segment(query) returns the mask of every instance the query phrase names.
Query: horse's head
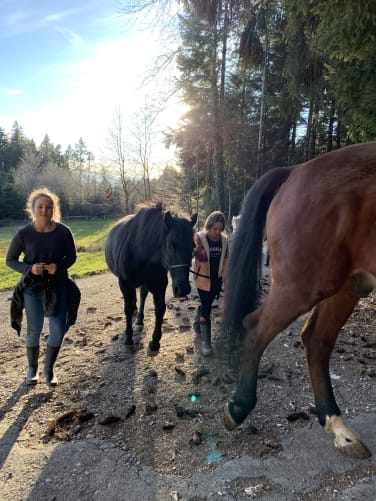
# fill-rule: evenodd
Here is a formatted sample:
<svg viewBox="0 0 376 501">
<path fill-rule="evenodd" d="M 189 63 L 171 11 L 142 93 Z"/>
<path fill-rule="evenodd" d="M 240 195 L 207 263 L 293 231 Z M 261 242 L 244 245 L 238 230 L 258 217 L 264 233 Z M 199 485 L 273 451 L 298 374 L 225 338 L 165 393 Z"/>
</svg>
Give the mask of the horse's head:
<svg viewBox="0 0 376 501">
<path fill-rule="evenodd" d="M 188 295 L 191 290 L 189 279 L 189 270 L 191 265 L 193 248 L 193 228 L 197 221 L 197 214 L 192 215 L 190 220 L 176 216 L 172 216 L 169 211 L 164 214 L 164 225 L 167 231 L 164 252 L 164 263 L 171 276 L 173 293 L 174 297 L 182 297 Z"/>
</svg>

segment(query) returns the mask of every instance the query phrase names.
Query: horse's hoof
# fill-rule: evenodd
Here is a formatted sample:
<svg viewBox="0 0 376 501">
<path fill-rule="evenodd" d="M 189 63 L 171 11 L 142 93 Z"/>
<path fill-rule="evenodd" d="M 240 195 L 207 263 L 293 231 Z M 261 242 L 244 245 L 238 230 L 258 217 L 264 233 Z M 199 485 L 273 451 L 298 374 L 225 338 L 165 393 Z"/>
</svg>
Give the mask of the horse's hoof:
<svg viewBox="0 0 376 501">
<path fill-rule="evenodd" d="M 151 357 L 154 357 L 158 355 L 159 354 L 159 350 L 151 350 L 151 349 L 149 346 L 147 350 L 147 355 Z"/>
<path fill-rule="evenodd" d="M 360 439 L 356 440 L 356 441 L 352 440 L 345 444 L 338 445 L 335 443 L 336 448 L 341 452 L 344 456 L 349 457 L 356 459 L 365 459 L 369 458 L 372 454 L 370 451 Z"/>
<path fill-rule="evenodd" d="M 370 457 L 371 453 L 367 447 L 364 444 L 358 434 L 354 432 L 344 423 L 343 418 L 339 415 L 335 415 L 331 416 L 326 416 L 324 430 L 328 433 L 335 433 L 334 443 L 335 447 L 345 456 L 357 459 L 364 459 Z"/>
<path fill-rule="evenodd" d="M 225 427 L 228 431 L 232 431 L 238 427 L 239 426 L 238 424 L 233 418 L 230 411 L 230 404 L 228 401 L 224 406 L 224 423 Z"/>
<path fill-rule="evenodd" d="M 232 400 L 224 405 L 224 422 L 225 426 L 229 431 L 233 430 L 241 424 L 247 416 L 249 412 L 248 412 L 242 407 L 238 405 Z"/>
<path fill-rule="evenodd" d="M 132 353 L 136 351 L 135 348 L 134 342 L 132 338 L 131 338 L 125 334 L 123 342 L 125 346 L 127 352 L 132 352 Z"/>
<path fill-rule="evenodd" d="M 153 357 L 157 356 L 159 352 L 160 347 L 159 343 L 154 343 L 151 341 L 148 346 L 147 352 L 148 356 Z"/>
<path fill-rule="evenodd" d="M 134 324 L 133 328 L 134 332 L 135 332 L 139 333 L 143 331 L 144 325 L 142 324 L 136 324 L 138 323 Z"/>
</svg>

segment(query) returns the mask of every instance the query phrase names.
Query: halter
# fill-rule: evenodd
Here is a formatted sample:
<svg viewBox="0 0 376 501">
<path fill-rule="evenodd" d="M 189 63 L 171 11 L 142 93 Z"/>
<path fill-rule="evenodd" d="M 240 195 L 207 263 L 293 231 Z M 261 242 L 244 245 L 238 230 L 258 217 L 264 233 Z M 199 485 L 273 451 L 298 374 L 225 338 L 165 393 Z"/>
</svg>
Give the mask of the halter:
<svg viewBox="0 0 376 501">
<path fill-rule="evenodd" d="M 167 264 L 168 269 L 170 270 L 174 268 L 184 267 L 188 267 L 188 269 L 190 265 L 186 264 L 179 264 L 170 266 Z"/>
<path fill-rule="evenodd" d="M 165 260 L 164 265 L 168 271 L 171 271 L 172 269 L 181 268 L 189 268 L 190 266 L 190 264 L 183 264 L 169 265 Z"/>
</svg>

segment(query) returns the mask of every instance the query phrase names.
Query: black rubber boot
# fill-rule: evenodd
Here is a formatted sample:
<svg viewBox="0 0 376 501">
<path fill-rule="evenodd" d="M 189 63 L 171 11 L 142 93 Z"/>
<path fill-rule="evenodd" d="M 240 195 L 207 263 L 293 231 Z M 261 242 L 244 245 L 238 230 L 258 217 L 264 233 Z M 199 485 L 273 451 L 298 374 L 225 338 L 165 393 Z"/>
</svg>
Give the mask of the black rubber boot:
<svg viewBox="0 0 376 501">
<path fill-rule="evenodd" d="M 198 306 L 196 310 L 195 319 L 194 317 L 193 327 L 196 337 L 200 337 L 201 335 L 200 322 L 201 310 L 201 306 Z"/>
<path fill-rule="evenodd" d="M 200 353 L 204 356 L 209 356 L 213 354 L 213 352 L 211 344 L 211 322 L 204 322 L 200 321 L 200 330 L 201 334 L 200 347 Z"/>
<path fill-rule="evenodd" d="M 33 385 L 37 384 L 39 380 L 38 367 L 39 349 L 39 345 L 34 347 L 26 347 L 28 364 L 28 369 L 26 379 L 26 385 Z"/>
<path fill-rule="evenodd" d="M 51 387 L 58 385 L 58 380 L 54 374 L 53 369 L 56 359 L 60 350 L 60 347 L 54 347 L 47 345 L 45 360 L 44 374 L 45 376 L 46 384 Z"/>
</svg>

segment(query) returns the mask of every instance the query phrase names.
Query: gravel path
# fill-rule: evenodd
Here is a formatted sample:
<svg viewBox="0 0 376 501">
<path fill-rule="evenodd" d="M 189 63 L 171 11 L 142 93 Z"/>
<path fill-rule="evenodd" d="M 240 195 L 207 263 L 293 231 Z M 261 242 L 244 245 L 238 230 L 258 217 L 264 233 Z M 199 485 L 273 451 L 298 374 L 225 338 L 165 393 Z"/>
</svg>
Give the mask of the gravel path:
<svg viewBox="0 0 376 501">
<path fill-rule="evenodd" d="M 376 366 L 375 301 L 371 296 L 359 306 L 344 329 L 333 357 L 331 371 L 338 401 L 347 419 L 363 438 L 374 455 L 370 459 L 358 461 L 342 457 L 333 447 L 332 438 L 324 434 L 312 413 L 312 397 L 303 354 L 297 334 L 303 318 L 281 334 L 269 347 L 263 359 L 260 374 L 258 406 L 239 430 L 231 433 L 225 431 L 222 422 L 222 407 L 235 387 L 218 388 L 215 384 L 216 365 L 214 359 L 203 359 L 197 352 L 191 326 L 197 300 L 193 294 L 184 300 L 169 299 L 160 354 L 152 359 L 147 357 L 145 347 L 151 336 L 153 318 L 152 303 L 148 298 L 145 332 L 138 336 L 137 352 L 129 355 L 121 341 L 124 327 L 122 299 L 115 278 L 108 274 L 77 280 L 83 296 L 77 323 L 68 333 L 57 363 L 57 373 L 61 382 L 55 391 L 49 391 L 42 378 L 36 388 L 27 388 L 24 383 L 26 364 L 23 342 L 9 326 L 9 292 L 0 293 L 0 317 L 2 324 L 0 343 L 0 498 L 5 501 L 142 500 L 164 501 L 243 500 L 249 499 L 276 500 L 376 500 L 375 370 Z M 218 303 L 215 310 L 214 334 L 220 320 Z M 299 420 L 290 417 L 301 412 Z"/>
</svg>

